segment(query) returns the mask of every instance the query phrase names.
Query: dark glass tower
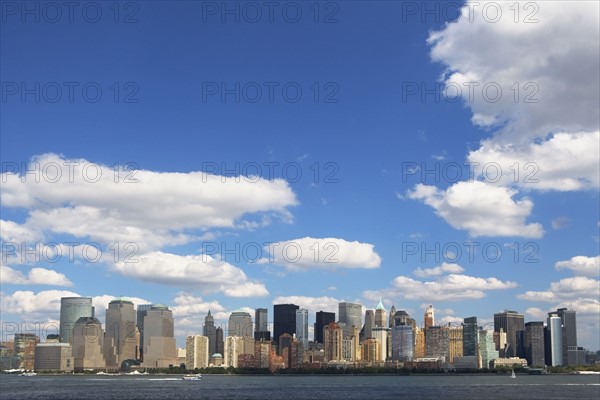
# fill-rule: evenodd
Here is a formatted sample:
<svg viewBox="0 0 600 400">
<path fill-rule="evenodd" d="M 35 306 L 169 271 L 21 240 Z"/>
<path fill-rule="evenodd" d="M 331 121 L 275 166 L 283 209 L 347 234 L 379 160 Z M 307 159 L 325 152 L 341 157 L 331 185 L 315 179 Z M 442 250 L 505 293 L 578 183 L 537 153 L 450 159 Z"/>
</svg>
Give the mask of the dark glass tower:
<svg viewBox="0 0 600 400">
<path fill-rule="evenodd" d="M 527 360 L 529 366 L 536 366 L 541 367 L 545 365 L 545 353 L 544 330 L 543 321 L 537 322 L 529 322 L 525 324 L 524 341 L 524 347 L 525 357 Z"/>
<path fill-rule="evenodd" d="M 329 312 L 320 311 L 316 313 L 316 321 L 314 325 L 314 341 L 323 344 L 324 342 L 324 327 L 331 323 L 335 322 L 335 313 Z"/>
<path fill-rule="evenodd" d="M 556 314 L 561 318 L 562 328 L 562 343 L 563 361 L 563 365 L 577 365 L 576 360 L 569 360 L 568 352 L 569 348 L 577 349 L 577 340 L 576 317 L 576 312 L 572 310 L 568 310 L 567 308 L 557 309 Z"/>
<path fill-rule="evenodd" d="M 503 349 L 498 349 L 501 357 L 520 357 L 524 356 L 523 345 L 522 340 L 524 328 L 524 315 L 519 314 L 515 311 L 506 311 L 494 314 L 494 332 L 500 332 L 501 328 L 506 334 L 506 347 Z"/>
<path fill-rule="evenodd" d="M 216 331 L 214 323 L 214 319 L 209 310 L 204 322 L 203 333 L 204 336 L 208 337 L 209 345 L 209 357 L 218 352 L 216 346 Z"/>
<path fill-rule="evenodd" d="M 278 305 L 274 305 L 274 322 L 273 341 L 278 344 L 279 342 L 279 338 L 282 334 L 287 333 L 293 336 L 296 332 L 296 312 L 299 308 L 299 306 L 292 304 L 280 304 Z"/>
<path fill-rule="evenodd" d="M 266 308 L 257 308 L 255 311 L 255 324 L 254 339 L 259 341 L 261 340 L 266 341 L 270 341 L 270 332 L 268 328 L 268 312 Z"/>
<path fill-rule="evenodd" d="M 464 319 L 463 326 L 463 356 L 478 356 L 478 326 L 477 317 L 470 317 Z"/>
</svg>

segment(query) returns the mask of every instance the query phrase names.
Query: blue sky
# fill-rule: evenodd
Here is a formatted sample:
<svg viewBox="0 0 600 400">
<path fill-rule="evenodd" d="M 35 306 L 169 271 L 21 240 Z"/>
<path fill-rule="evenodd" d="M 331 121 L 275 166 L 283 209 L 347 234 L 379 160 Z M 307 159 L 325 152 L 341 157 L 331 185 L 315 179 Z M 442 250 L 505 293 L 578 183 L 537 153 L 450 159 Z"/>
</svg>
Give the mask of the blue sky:
<svg viewBox="0 0 600 400">
<path fill-rule="evenodd" d="M 474 314 L 487 324 L 495 312 L 510 309 L 525 313 L 527 321 L 544 319 L 547 312 L 562 305 L 578 310 L 579 345 L 599 349 L 599 147 L 598 5 L 593 2 L 554 2 L 518 3 L 519 15 L 506 2 L 459 10 L 432 2 L 281 2 L 269 17 L 268 3 L 227 2 L 237 16 L 213 7 L 222 3 L 149 1 L 114 5 L 108 2 L 87 2 L 70 15 L 64 7 L 59 15 L 43 3 L 29 2 L 33 13 L 26 13 L 21 3 L 3 2 L 0 44 L 2 199 L 2 318 L 5 334 L 23 321 L 21 329 L 58 320 L 59 298 L 69 292 L 94 297 L 98 310 L 116 295 L 173 306 L 179 345 L 186 334 L 200 332 L 208 308 L 223 322 L 235 308 L 271 307 L 274 302 L 294 302 L 309 309 L 311 323 L 317 310 L 337 311 L 337 301 L 357 301 L 373 309 L 381 295 L 386 308 L 406 309 L 421 322 L 426 303 L 435 305 L 438 321 L 455 323 Z M 15 243 L 38 249 L 39 263 L 24 255 Z M 101 259 L 81 255 L 92 244 L 100 246 Z M 39 179 L 23 173 L 26 165 L 39 171 Z M 70 261 L 67 243 L 78 242 Z"/>
</svg>

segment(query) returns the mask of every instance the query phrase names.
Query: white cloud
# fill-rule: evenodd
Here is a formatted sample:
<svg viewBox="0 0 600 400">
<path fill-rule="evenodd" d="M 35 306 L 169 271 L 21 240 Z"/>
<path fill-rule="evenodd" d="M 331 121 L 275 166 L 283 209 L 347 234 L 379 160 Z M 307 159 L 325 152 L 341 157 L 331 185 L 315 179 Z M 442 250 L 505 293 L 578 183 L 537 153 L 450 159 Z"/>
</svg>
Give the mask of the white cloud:
<svg viewBox="0 0 600 400">
<path fill-rule="evenodd" d="M 451 186 L 445 191 L 432 186 L 417 183 L 412 191 L 407 191 L 407 197 L 422 201 L 436 210 L 436 214 L 456 229 L 467 230 L 471 236 L 516 236 L 532 238 L 542 237 L 544 233 L 542 226 L 538 223 L 526 223 L 526 219 L 531 213 L 533 206 L 533 202 L 527 198 L 512 200 L 517 191 L 508 188 L 495 186 L 479 181 L 459 182 Z"/>
<path fill-rule="evenodd" d="M 325 296 L 318 297 L 302 296 L 279 296 L 274 299 L 273 300 L 272 304 L 294 304 L 306 309 L 311 313 L 318 312 L 316 311 L 338 312 L 338 304 L 341 300 Z"/>
<path fill-rule="evenodd" d="M 597 189 L 600 185 L 600 171 L 598 167 L 600 150 L 600 131 L 595 132 L 557 133 L 550 137 L 539 142 L 519 145 L 498 143 L 494 140 L 486 140 L 482 142 L 480 148 L 469 153 L 467 161 L 478 164 L 473 164 L 475 175 L 483 178 L 486 182 L 501 185 L 513 185 L 524 188 L 538 190 L 572 191 L 590 189 Z"/>
<path fill-rule="evenodd" d="M 464 268 L 457 264 L 446 263 L 442 263 L 441 265 L 436 267 L 423 269 L 419 268 L 413 271 L 414 275 L 421 278 L 425 278 L 433 276 L 438 276 L 447 273 L 459 273 L 464 272 Z"/>
<path fill-rule="evenodd" d="M 222 292 L 227 296 L 236 297 L 244 297 L 265 296 L 269 293 L 262 283 L 251 281 L 242 270 L 226 262 L 217 260 L 208 255 L 179 255 L 161 252 L 154 252 L 136 256 L 139 262 L 129 263 L 121 261 L 114 265 L 114 269 L 123 275 L 149 282 L 195 288 L 207 293 Z"/>
<path fill-rule="evenodd" d="M 5 284 L 32 285 L 72 286 L 72 282 L 63 274 L 53 270 L 38 267 L 32 268 L 26 276 L 20 271 L 13 269 L 6 265 L 0 265 L 0 283 Z"/>
<path fill-rule="evenodd" d="M 440 301 L 444 300 L 448 301 L 474 299 L 479 299 L 485 297 L 486 291 L 495 290 L 503 290 L 517 287 L 516 283 L 509 281 L 502 281 L 494 277 L 484 278 L 458 274 L 450 274 L 433 281 L 420 281 L 404 276 L 398 276 L 393 280 L 391 288 L 374 291 L 367 291 L 363 292 L 363 296 L 367 299 L 374 301 L 380 297 L 392 298 L 403 298 L 409 300 Z"/>
<path fill-rule="evenodd" d="M 381 258 L 374 250 L 374 245 L 355 241 L 350 242 L 340 238 L 319 238 L 305 237 L 303 238 L 279 242 L 271 244 L 265 248 L 270 255 L 269 259 L 261 259 L 258 263 L 270 263 L 285 266 L 287 269 L 297 271 L 312 268 L 330 269 L 343 268 L 364 268 L 368 269 L 377 268 L 381 265 Z"/>
<path fill-rule="evenodd" d="M 30 243 L 40 240 L 42 235 L 39 231 L 28 226 L 24 224 L 19 224 L 13 221 L 7 220 L 0 220 L 0 237 L 4 242 L 19 243 L 25 242 Z"/>
<path fill-rule="evenodd" d="M 532 9 L 525 10 L 523 3 L 518 3 L 520 10 L 519 21 L 515 24 L 514 5 L 510 2 L 496 2 L 480 1 L 469 21 L 469 4 L 462 8 L 462 18 L 446 25 L 440 31 L 431 33 L 428 42 L 432 45 L 431 56 L 433 60 L 444 64 L 447 68 L 444 79 L 445 84 L 458 84 L 462 88 L 461 92 L 473 114 L 473 123 L 485 126 L 504 124 L 498 135 L 509 141 L 529 141 L 559 130 L 570 132 L 597 130 L 600 110 L 597 94 L 600 90 L 599 40 L 598 31 L 600 10 L 598 2 L 570 2 L 567 8 L 562 2 L 530 3 L 538 9 L 533 18 L 537 19 L 537 23 L 525 23 L 524 18 L 532 13 Z M 491 23 L 485 19 L 482 11 L 488 2 L 502 7 L 502 17 L 498 23 Z M 495 94 L 491 90 L 487 101 L 481 91 L 485 84 L 497 83 L 502 90 L 502 96 L 496 103 L 488 100 Z M 473 98 L 469 99 L 469 87 L 462 85 L 466 81 L 478 82 Z M 516 86 L 520 91 L 516 97 Z"/>
<path fill-rule="evenodd" d="M 25 207 L 30 214 L 21 233 L 13 223 L 8 226 L 10 236 L 28 236 L 26 230 L 69 234 L 79 238 L 90 238 L 101 243 L 122 242 L 137 242 L 141 249 L 150 250 L 159 249 L 164 246 L 186 243 L 195 239 L 189 231 L 193 229 L 250 227 L 267 223 L 272 215 L 288 220 L 292 219 L 288 208 L 297 204 L 295 195 L 286 181 L 281 179 L 269 180 L 252 177 L 224 177 L 201 172 L 175 173 L 136 170 L 129 183 L 123 182 L 130 171 L 120 170 L 118 175 L 108 166 L 92 163 L 83 159 L 69 159 L 53 154 L 46 154 L 36 157 L 28 164 L 29 169 L 40 171 L 38 180 L 32 175 L 22 176 L 3 172 L 1 193 L 3 207 Z M 260 222 L 242 219 L 257 214 L 264 216 Z"/>
<path fill-rule="evenodd" d="M 600 298 L 600 280 L 579 276 L 562 279 L 557 282 L 552 282 L 549 289 L 542 291 L 528 291 L 517 296 L 519 299 L 537 302 L 547 302 L 556 303 L 564 301 L 572 301 L 580 299 L 594 299 Z"/>
<path fill-rule="evenodd" d="M 564 261 L 560 261 L 555 264 L 555 267 L 557 270 L 566 269 L 572 270 L 576 275 L 582 275 L 596 278 L 600 277 L 600 256 L 591 257 L 581 256 L 576 256 L 568 260 Z"/>
</svg>

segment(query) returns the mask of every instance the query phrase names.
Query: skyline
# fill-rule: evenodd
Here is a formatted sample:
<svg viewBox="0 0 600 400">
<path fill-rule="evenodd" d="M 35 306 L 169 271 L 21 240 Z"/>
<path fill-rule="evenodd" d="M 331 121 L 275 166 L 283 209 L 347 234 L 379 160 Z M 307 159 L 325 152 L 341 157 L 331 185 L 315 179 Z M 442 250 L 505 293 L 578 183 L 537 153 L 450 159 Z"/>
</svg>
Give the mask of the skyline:
<svg viewBox="0 0 600 400">
<path fill-rule="evenodd" d="M 201 334 L 204 317 L 210 309 L 217 325 L 225 323 L 231 312 L 266 307 L 272 323 L 272 305 L 291 303 L 308 310 L 310 338 L 317 310 L 337 312 L 338 302 L 356 302 L 374 309 L 381 297 L 387 311 L 393 305 L 421 321 L 425 308 L 433 303 L 437 322 L 454 323 L 475 315 L 485 324 L 493 323 L 493 313 L 517 309 L 529 321 L 545 321 L 548 312 L 564 307 L 577 311 L 578 344 L 593 351 L 600 349 L 600 75 L 599 4 L 593 2 L 484 2 L 450 7 L 436 1 L 426 10 L 421 2 L 287 2 L 270 17 L 265 3 L 258 2 L 263 17 L 253 22 L 251 8 L 232 1 L 233 15 L 212 7 L 214 2 L 179 2 L 177 7 L 157 0 L 109 9 L 108 4 L 89 2 L 103 9 L 96 22 L 78 11 L 53 22 L 51 10 L 41 6 L 29 15 L 2 3 L 0 157 L 1 316 L 3 339 L 10 324 L 58 323 L 61 297 L 91 296 L 102 320 L 109 300 L 125 295 L 136 305 L 165 303 L 173 310 L 178 348 L 189 334 Z M 499 5 L 500 14 L 483 13 Z"/>
</svg>

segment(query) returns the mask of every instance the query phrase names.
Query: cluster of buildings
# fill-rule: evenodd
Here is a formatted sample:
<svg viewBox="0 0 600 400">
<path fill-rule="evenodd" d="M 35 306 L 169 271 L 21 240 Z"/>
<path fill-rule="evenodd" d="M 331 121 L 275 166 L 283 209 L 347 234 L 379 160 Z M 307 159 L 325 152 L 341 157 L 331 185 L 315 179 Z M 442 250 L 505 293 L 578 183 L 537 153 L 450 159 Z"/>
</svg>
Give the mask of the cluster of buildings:
<svg viewBox="0 0 600 400">
<path fill-rule="evenodd" d="M 390 366 L 413 368 L 473 369 L 520 365 L 536 367 L 578 365 L 596 361 L 593 354 L 577 346 L 576 312 L 563 307 L 548 314 L 547 322 L 533 321 L 525 323 L 523 315 L 511 310 L 494 314 L 493 329 L 480 326 L 476 317 L 465 318 L 461 324 L 436 325 L 434 309 L 431 305 L 425 310 L 421 325 L 404 310 L 396 310 L 393 305 L 388 315 L 381 301 L 375 309 L 369 309 L 363 314 L 363 306 L 357 303 L 339 302 L 338 313 L 320 311 L 316 313 L 313 339 L 309 340 L 308 310 L 293 304 L 277 304 L 273 306 L 273 324 L 268 323 L 268 309 L 262 308 L 255 309 L 254 318 L 246 311 L 235 311 L 230 314 L 226 330 L 216 324 L 209 310 L 200 333 L 186 337 L 185 348 L 177 349 L 172 311 L 164 304 L 135 305 L 125 298 L 114 299 L 108 304 L 104 326 L 96 316 L 91 297 L 66 297 L 61 299 L 59 335 L 48 335 L 42 343 L 36 335 L 29 333 L 15 333 L 13 341 L 1 343 L 0 363 L 3 370 L 17 368 L 29 370 L 76 372 L 89 370 L 120 371 L 136 368 L 155 369 L 184 365 L 188 369 L 211 367 L 266 368 L 273 370 L 281 368 L 300 368 Z"/>
</svg>

